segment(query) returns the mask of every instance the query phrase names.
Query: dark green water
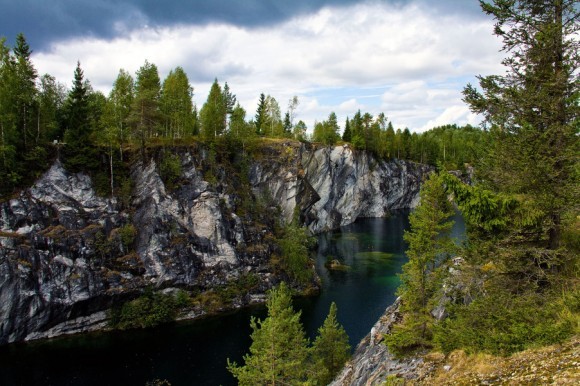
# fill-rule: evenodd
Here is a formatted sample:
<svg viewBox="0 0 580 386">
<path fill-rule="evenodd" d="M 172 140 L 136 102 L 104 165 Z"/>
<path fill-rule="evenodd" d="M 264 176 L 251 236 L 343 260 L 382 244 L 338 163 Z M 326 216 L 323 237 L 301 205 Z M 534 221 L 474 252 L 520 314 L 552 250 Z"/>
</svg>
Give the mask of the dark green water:
<svg viewBox="0 0 580 386">
<path fill-rule="evenodd" d="M 240 362 L 250 344 L 250 316 L 265 317 L 265 307 L 254 307 L 226 315 L 164 326 L 147 330 L 91 334 L 9 346 L 0 348 L 0 385 L 142 385 L 153 379 L 167 379 L 174 385 L 228 385 L 236 384 L 225 368 L 227 358 Z M 404 211 L 385 219 L 364 219 L 344 228 L 320 236 L 317 260 L 317 269 L 323 281 L 321 296 L 295 300 L 295 307 L 302 310 L 302 319 L 308 334 L 313 337 L 326 316 L 331 302 L 337 302 L 339 321 L 344 325 L 353 347 L 365 336 L 387 306 L 394 301 L 398 281 L 397 274 L 406 260 L 404 253 L 403 231 L 408 228 L 408 212 Z M 323 266 L 328 256 L 343 262 L 350 268 L 343 271 L 329 271 Z M 464 228 L 461 218 L 457 216 L 455 234 L 460 237 Z"/>
</svg>

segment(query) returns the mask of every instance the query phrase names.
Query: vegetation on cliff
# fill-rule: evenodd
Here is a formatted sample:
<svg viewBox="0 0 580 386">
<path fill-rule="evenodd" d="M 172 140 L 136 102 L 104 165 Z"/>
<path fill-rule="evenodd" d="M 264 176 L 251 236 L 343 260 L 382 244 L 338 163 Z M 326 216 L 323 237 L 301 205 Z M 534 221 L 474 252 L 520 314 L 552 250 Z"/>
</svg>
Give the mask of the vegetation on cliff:
<svg viewBox="0 0 580 386">
<path fill-rule="evenodd" d="M 249 117 L 226 82 L 223 86 L 215 79 L 204 105 L 200 109 L 192 103 L 193 88 L 184 70 L 178 66 L 162 80 L 155 64 L 146 61 L 133 76 L 121 68 L 108 96 L 94 90 L 85 76 L 80 63 L 76 63 L 71 90 L 48 74 L 39 76 L 32 61 L 32 52 L 23 34 L 18 34 L 14 48 L 8 46 L 5 38 L 0 38 L 0 182 L 0 196 L 7 196 L 29 185 L 47 169 L 55 157 L 59 156 L 69 170 L 90 173 L 101 195 L 119 195 L 127 175 L 125 166 L 136 153 L 144 160 L 148 157 L 147 151 L 151 146 L 202 143 L 209 147 L 227 147 L 236 152 L 251 153 L 263 138 L 283 138 L 332 145 L 340 141 L 351 144 L 353 148 L 367 151 L 382 159 L 404 159 L 434 165 L 439 161 L 453 169 L 462 168 L 479 157 L 481 143 L 488 134 L 471 126 L 446 125 L 420 134 L 411 132 L 406 128 L 395 128 L 384 113 L 375 116 L 357 110 L 340 128 L 335 112 L 331 112 L 326 120 L 320 120 L 309 132 L 303 121 L 295 122 L 295 111 L 300 102 L 297 97 L 291 98 L 283 120 L 280 105 L 273 96 L 261 94 L 255 117 Z M 163 171 L 171 173 L 171 165 L 167 164 Z"/>
<path fill-rule="evenodd" d="M 578 239 L 578 127 L 579 112 L 577 10 L 572 1 L 511 1 L 497 0 L 492 3 L 481 2 L 484 11 L 496 18 L 495 33 L 504 39 L 504 50 L 510 54 L 503 62 L 508 69 L 506 76 L 480 77 L 481 92 L 469 84 L 465 90 L 465 99 L 474 111 L 483 114 L 489 127 L 488 147 L 477 167 L 478 173 L 473 185 L 467 185 L 452 175 L 441 173 L 438 190 L 432 189 L 430 180 L 423 187 L 422 202 L 413 218 L 417 219 L 424 211 L 434 215 L 447 199 L 440 193 L 443 187 L 464 215 L 468 228 L 468 239 L 457 253 L 460 257 L 454 264 L 433 246 L 418 255 L 414 253 L 435 238 L 414 221 L 408 242 L 410 262 L 404 268 L 401 293 L 405 315 L 402 323 L 386 341 L 398 353 L 417 347 L 433 347 L 447 353 L 457 349 L 505 356 L 529 348 L 561 342 L 580 332 L 580 291 L 578 287 L 579 258 Z M 429 303 L 431 308 L 444 307 L 444 315 L 424 312 L 414 328 L 414 336 L 406 329 L 416 312 L 416 306 Z M 409 275 L 418 263 L 430 257 L 435 263 L 427 270 L 428 275 Z M 417 298 L 422 292 L 416 290 L 440 285 L 441 291 L 431 291 L 427 302 Z M 443 216 L 436 221 L 445 233 Z"/>
<path fill-rule="evenodd" d="M 300 320 L 301 311 L 295 312 L 292 307 L 291 292 L 284 282 L 278 287 L 273 289 L 269 292 L 267 301 L 268 315 L 263 321 L 252 318 L 251 323 L 252 330 L 250 352 L 244 356 L 244 365 L 228 362 L 228 368 L 241 385 L 256 385 L 297 384 L 305 382 L 309 384 L 323 385 L 328 384 L 342 367 L 349 356 L 350 348 L 345 331 L 336 319 L 337 306 L 332 302 L 327 318 L 319 329 L 319 334 L 311 347 L 306 336 Z"/>
</svg>

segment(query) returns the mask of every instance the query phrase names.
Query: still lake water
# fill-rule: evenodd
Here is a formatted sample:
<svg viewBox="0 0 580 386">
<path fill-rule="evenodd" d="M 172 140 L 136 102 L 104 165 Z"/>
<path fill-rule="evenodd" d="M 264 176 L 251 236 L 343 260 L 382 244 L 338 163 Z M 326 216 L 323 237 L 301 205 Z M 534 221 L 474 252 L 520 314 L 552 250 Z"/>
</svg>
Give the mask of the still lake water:
<svg viewBox="0 0 580 386">
<path fill-rule="evenodd" d="M 249 321 L 252 315 L 263 319 L 267 313 L 263 306 L 256 306 L 225 315 L 167 325 L 152 329 L 120 332 L 98 333 L 0 347 L 0 385 L 77 385 L 81 386 L 104 385 L 142 385 L 154 379 L 167 379 L 173 386 L 188 385 L 234 385 L 235 381 L 226 370 L 226 357 L 239 363 L 251 344 Z M 308 335 L 313 338 L 326 316 L 331 302 L 337 302 L 339 322 L 345 327 L 353 347 L 364 337 L 388 305 L 394 301 L 398 280 L 397 274 L 405 262 L 403 233 L 408 227 L 408 211 L 400 211 L 385 219 L 363 219 L 338 230 L 320 235 L 316 264 L 323 286 L 320 296 L 294 300 L 295 309 L 302 309 L 302 320 Z M 350 267 L 347 271 L 329 271 L 323 266 L 327 258 L 338 259 Z M 461 216 L 455 216 L 454 236 L 461 238 L 465 230 Z"/>
</svg>

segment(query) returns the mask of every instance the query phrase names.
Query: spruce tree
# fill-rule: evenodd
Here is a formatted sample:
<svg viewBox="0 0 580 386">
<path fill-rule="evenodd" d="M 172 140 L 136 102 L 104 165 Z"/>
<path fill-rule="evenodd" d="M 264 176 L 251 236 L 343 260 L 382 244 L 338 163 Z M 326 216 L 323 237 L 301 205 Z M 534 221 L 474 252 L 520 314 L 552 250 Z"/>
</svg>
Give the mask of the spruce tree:
<svg viewBox="0 0 580 386">
<path fill-rule="evenodd" d="M 266 98 L 263 92 L 262 94 L 261 92 L 254 120 L 254 123 L 256 127 L 256 134 L 261 135 L 265 135 L 265 128 L 261 127 L 265 124 L 266 118 Z"/>
<path fill-rule="evenodd" d="M 293 310 L 290 290 L 284 282 L 278 287 L 273 289 L 269 292 L 267 301 L 268 315 L 264 320 L 251 319 L 251 327 L 253 331 L 251 335 L 252 343 L 250 347 L 250 353 L 244 356 L 245 365 L 239 365 L 228 361 L 228 369 L 238 381 L 239 385 L 253 386 L 258 385 L 295 385 L 306 380 L 306 372 L 305 363 L 308 353 L 307 349 L 308 341 L 305 335 L 300 319 L 300 313 Z"/>
<path fill-rule="evenodd" d="M 34 102 L 37 92 L 36 86 L 37 72 L 31 61 L 32 52 L 23 34 L 19 33 L 16 39 L 16 45 L 13 50 L 15 59 L 16 78 L 17 80 L 15 94 L 16 92 L 16 101 L 18 122 L 18 127 L 20 134 L 20 150 L 26 152 L 33 143 L 36 136 L 33 129 L 33 122 L 36 115 L 34 109 Z"/>
<path fill-rule="evenodd" d="M 434 296 L 441 286 L 440 275 L 438 265 L 442 264 L 444 256 L 453 249 L 449 233 L 453 224 L 450 218 L 453 214 L 453 209 L 449 201 L 440 176 L 436 174 L 431 174 L 421 187 L 420 196 L 420 203 L 410 216 L 410 231 L 404 233 L 404 239 L 409 245 L 406 253 L 409 260 L 403 267 L 400 286 L 397 293 L 402 299 L 401 309 L 404 314 L 404 321 L 395 327 L 391 335 L 387 336 L 387 344 L 392 351 L 399 353 L 409 349 L 428 345 L 431 338 L 433 319 L 430 313 Z"/>
<path fill-rule="evenodd" d="M 315 340 L 312 347 L 312 363 L 314 366 L 312 371 L 313 375 L 311 379 L 315 380 L 316 384 L 325 385 L 329 384 L 342 368 L 350 356 L 350 346 L 348 342 L 348 337 L 345 330 L 337 321 L 337 305 L 332 301 L 328 315 L 323 324 L 318 331 L 318 335 Z"/>
<path fill-rule="evenodd" d="M 73 88 L 69 93 L 65 109 L 66 119 L 66 126 L 64 134 L 64 139 L 65 145 L 63 149 L 64 161 L 65 167 L 69 170 L 75 172 L 82 171 L 95 170 L 98 160 L 95 149 L 91 142 L 92 129 L 89 108 L 89 98 L 87 84 L 84 80 L 84 74 L 78 61 L 74 74 Z"/>
<path fill-rule="evenodd" d="M 577 200 L 577 175 L 579 144 L 578 140 L 580 109 L 578 102 L 580 91 L 578 79 L 579 48 L 578 35 L 579 30 L 577 1 L 561 0 L 496 0 L 492 2 L 480 2 L 484 11 L 496 19 L 495 32 L 504 42 L 503 50 L 509 54 L 503 62 L 507 70 L 506 75 L 479 77 L 481 92 L 469 84 L 464 91 L 465 99 L 473 111 L 484 116 L 490 130 L 492 138 L 488 156 L 482 170 L 491 187 L 499 191 L 523 195 L 533 201 L 537 209 L 545 214 L 536 228 L 537 237 L 546 239 L 545 246 L 555 251 L 560 245 L 562 216 L 564 211 Z"/>
<path fill-rule="evenodd" d="M 350 142 L 352 138 L 352 133 L 350 127 L 350 121 L 348 117 L 347 118 L 345 124 L 345 128 L 342 135 L 342 140 L 345 142 Z"/>
</svg>

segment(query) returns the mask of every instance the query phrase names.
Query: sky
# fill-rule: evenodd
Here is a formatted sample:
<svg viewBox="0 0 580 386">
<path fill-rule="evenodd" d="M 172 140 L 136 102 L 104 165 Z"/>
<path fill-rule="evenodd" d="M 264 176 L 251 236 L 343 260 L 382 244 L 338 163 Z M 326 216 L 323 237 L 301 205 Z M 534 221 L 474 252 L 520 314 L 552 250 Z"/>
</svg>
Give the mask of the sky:
<svg viewBox="0 0 580 386">
<path fill-rule="evenodd" d="M 49 73 L 70 88 L 77 60 L 94 89 L 108 94 L 121 68 L 134 73 L 148 60 L 157 66 L 162 81 L 171 70 L 179 66 L 185 70 L 194 89 L 194 102 L 200 109 L 207 98 L 211 84 L 217 78 L 222 87 L 225 81 L 247 112 L 247 119 L 254 117 L 260 92 L 275 97 L 284 115 L 291 97 L 298 96 L 299 104 L 294 115 L 312 129 L 314 122 L 327 119 L 330 112 L 335 112 L 341 125 L 358 110 L 376 115 L 383 112 L 395 127 L 420 132 L 445 124 L 478 124 L 480 120 L 462 101 L 461 91 L 468 83 L 477 84 L 476 75 L 503 74 L 501 43 L 493 34 L 493 20 L 481 11 L 477 0 L 167 0 L 0 0 L 0 33 L 12 46 L 19 31 L 24 34 L 33 51 L 32 61 L 40 74 Z"/>
</svg>

